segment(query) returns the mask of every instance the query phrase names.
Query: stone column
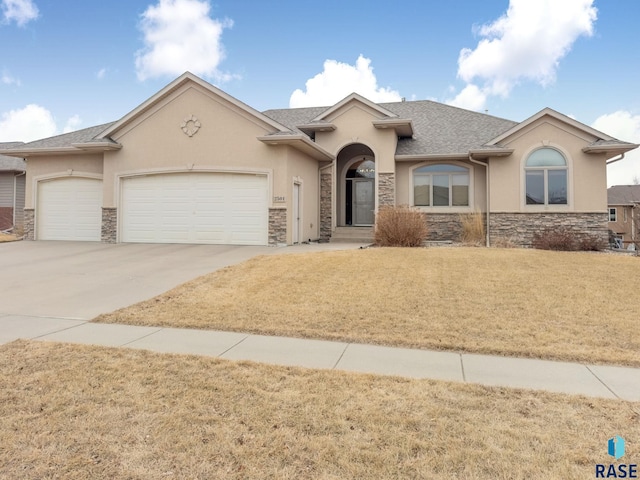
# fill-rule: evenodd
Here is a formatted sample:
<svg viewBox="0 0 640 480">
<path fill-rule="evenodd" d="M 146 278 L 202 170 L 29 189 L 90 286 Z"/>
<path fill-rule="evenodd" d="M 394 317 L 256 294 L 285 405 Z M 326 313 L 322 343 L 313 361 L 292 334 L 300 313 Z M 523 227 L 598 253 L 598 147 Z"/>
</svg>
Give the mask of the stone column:
<svg viewBox="0 0 640 480">
<path fill-rule="evenodd" d="M 320 227 L 319 238 L 321 242 L 327 242 L 330 240 L 332 232 L 332 173 L 321 173 L 320 196 Z"/>
<path fill-rule="evenodd" d="M 379 207 L 386 206 L 395 206 L 395 173 L 378 173 L 378 203 Z"/>
<path fill-rule="evenodd" d="M 269 245 L 275 246 L 280 245 L 286 245 L 287 221 L 287 212 L 286 208 L 269 208 L 269 224 L 268 229 Z"/>
<path fill-rule="evenodd" d="M 117 239 L 117 209 L 112 207 L 103 207 L 102 210 L 101 238 L 102 243 L 116 243 Z"/>
<path fill-rule="evenodd" d="M 24 208 L 24 236 L 25 240 L 35 240 L 34 222 L 35 220 L 35 210 L 31 208 Z"/>
</svg>

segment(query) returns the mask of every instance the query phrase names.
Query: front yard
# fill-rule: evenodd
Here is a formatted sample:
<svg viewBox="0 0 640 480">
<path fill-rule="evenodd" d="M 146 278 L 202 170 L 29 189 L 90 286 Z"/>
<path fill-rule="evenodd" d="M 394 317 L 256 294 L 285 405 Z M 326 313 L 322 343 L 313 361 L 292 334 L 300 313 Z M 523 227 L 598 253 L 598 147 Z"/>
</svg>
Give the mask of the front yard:
<svg viewBox="0 0 640 480">
<path fill-rule="evenodd" d="M 373 248 L 369 249 L 294 255 L 265 256 L 204 276 L 150 300 L 97 318 L 101 322 L 227 330 L 400 346 L 586 362 L 640 366 L 640 258 L 592 253 L 572 253 L 517 249 L 445 248 L 411 249 Z"/>
<path fill-rule="evenodd" d="M 163 355 L 142 351 L 38 342 L 17 341 L 0 347 L 0 478 L 79 479 L 310 479 L 418 479 L 451 478 L 505 480 L 594 478 L 595 464 L 613 462 L 607 454 L 607 439 L 617 434 L 628 440 L 625 458 L 634 463 L 640 457 L 640 403 L 606 400 L 471 385 L 271 366 L 191 356 Z"/>
</svg>

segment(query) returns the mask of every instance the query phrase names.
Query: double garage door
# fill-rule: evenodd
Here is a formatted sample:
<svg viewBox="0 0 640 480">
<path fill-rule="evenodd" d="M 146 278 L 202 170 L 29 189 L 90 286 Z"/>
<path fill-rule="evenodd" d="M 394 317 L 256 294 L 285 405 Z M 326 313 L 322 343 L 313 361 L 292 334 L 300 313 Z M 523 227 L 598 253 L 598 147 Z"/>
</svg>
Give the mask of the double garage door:
<svg viewBox="0 0 640 480">
<path fill-rule="evenodd" d="M 248 245 L 266 245 L 268 241 L 267 177 L 262 175 L 220 173 L 177 173 L 130 177 L 122 180 L 119 213 L 120 242 L 223 244 Z M 60 184 L 55 189 L 64 199 L 48 209 L 42 210 L 50 196 L 46 182 L 40 186 L 40 216 L 44 216 L 44 230 L 39 220 L 38 239 L 53 239 L 100 240 L 102 182 L 85 179 L 72 179 L 88 181 L 69 185 Z M 89 220 L 90 215 L 66 214 L 70 232 L 93 231 L 94 236 L 86 235 L 82 238 L 64 238 L 50 234 L 46 226 L 48 217 L 63 216 L 61 210 L 77 202 L 80 191 L 90 189 L 87 182 L 94 182 L 99 185 L 99 205 L 93 219 Z M 85 208 L 88 212 L 90 202 L 84 201 Z M 62 180 L 56 180 L 48 183 L 53 186 Z"/>
</svg>

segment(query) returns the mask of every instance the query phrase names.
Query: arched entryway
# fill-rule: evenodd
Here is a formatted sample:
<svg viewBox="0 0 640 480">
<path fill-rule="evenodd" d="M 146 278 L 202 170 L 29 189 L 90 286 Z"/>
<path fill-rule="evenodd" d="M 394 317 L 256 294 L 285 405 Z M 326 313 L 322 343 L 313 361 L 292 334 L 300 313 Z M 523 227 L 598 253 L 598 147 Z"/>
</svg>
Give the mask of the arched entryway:
<svg viewBox="0 0 640 480">
<path fill-rule="evenodd" d="M 376 167 L 375 158 L 370 148 L 362 144 L 352 144 L 342 149 L 338 156 L 338 226 L 369 226 L 374 224 L 375 218 L 376 178 Z"/>
</svg>

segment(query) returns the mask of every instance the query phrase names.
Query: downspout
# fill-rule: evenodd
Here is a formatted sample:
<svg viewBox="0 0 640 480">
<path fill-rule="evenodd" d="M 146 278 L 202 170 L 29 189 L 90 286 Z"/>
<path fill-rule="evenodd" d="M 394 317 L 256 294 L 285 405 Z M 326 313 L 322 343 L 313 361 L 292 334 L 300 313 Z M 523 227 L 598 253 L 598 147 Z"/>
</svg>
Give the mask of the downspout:
<svg viewBox="0 0 640 480">
<path fill-rule="evenodd" d="M 488 161 L 485 163 L 477 161 L 472 158 L 471 152 L 468 157 L 469 161 L 475 164 L 485 167 L 485 177 L 486 185 L 485 189 L 486 191 L 486 247 L 490 247 L 490 234 L 489 230 L 490 224 L 490 191 L 489 170 L 489 166 Z"/>
</svg>

